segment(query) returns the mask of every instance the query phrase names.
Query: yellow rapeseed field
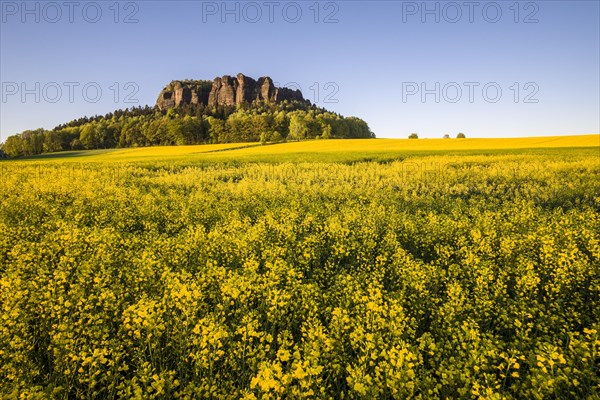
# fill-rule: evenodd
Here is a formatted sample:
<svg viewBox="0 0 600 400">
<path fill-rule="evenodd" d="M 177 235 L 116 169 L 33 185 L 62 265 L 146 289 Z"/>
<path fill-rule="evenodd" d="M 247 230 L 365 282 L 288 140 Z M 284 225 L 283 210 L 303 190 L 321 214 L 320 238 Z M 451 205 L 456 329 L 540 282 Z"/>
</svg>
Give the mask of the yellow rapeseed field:
<svg viewBox="0 0 600 400">
<path fill-rule="evenodd" d="M 327 154 L 335 161 L 347 158 L 351 159 L 361 154 L 387 156 L 418 152 L 485 151 L 528 149 L 547 149 L 585 147 L 600 147 L 600 135 L 578 135 L 571 136 L 483 139 L 420 139 L 416 140 L 404 139 L 358 139 L 320 140 L 263 145 L 255 143 L 241 143 L 180 146 L 160 146 L 154 147 L 81 151 L 49 154 L 29 158 L 36 161 L 65 162 L 99 161 L 106 162 L 116 161 L 120 162 L 147 161 L 166 159 L 205 160 L 220 160 L 241 158 L 250 162 L 254 157 L 261 159 L 266 157 L 278 161 L 276 157 L 312 154 L 327 162 Z"/>
<path fill-rule="evenodd" d="M 600 135 L 572 137 L 508 139 L 386 140 L 338 140 L 260 145 L 245 144 L 167 147 L 62 153 L 0 163 L 0 398 L 15 399 L 315 399 L 598 399 L 600 392 Z"/>
</svg>

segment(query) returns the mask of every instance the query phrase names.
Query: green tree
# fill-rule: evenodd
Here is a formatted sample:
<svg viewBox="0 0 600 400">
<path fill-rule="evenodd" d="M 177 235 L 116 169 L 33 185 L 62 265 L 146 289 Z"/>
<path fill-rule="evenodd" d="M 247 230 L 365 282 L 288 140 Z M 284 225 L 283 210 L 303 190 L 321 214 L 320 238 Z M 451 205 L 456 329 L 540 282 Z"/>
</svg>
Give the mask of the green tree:
<svg viewBox="0 0 600 400">
<path fill-rule="evenodd" d="M 286 138 L 289 134 L 289 126 L 290 122 L 288 116 L 288 114 L 284 111 L 279 111 L 275 114 L 274 121 L 274 129 L 280 134 L 282 138 Z"/>
<path fill-rule="evenodd" d="M 416 133 L 412 133 L 407 137 L 410 139 L 418 139 L 418 134 Z"/>
<path fill-rule="evenodd" d="M 88 123 L 82 127 L 80 135 L 80 139 L 81 143 L 85 149 L 95 149 L 99 148 L 101 141 L 97 133 L 96 127 L 94 123 Z"/>
<path fill-rule="evenodd" d="M 225 122 L 227 136 L 225 142 L 238 142 L 245 141 L 244 139 L 251 136 L 251 132 L 249 132 L 249 128 L 251 125 L 251 121 L 249 117 L 244 114 L 243 109 L 229 116 Z"/>
<path fill-rule="evenodd" d="M 58 132 L 54 131 L 49 131 L 44 136 L 43 151 L 46 152 L 55 152 L 64 150 L 62 144 L 60 136 Z"/>
<path fill-rule="evenodd" d="M 10 158 L 22 156 L 24 155 L 23 146 L 23 142 L 20 135 L 15 135 L 7 138 L 3 146 L 5 152 Z"/>
<path fill-rule="evenodd" d="M 458 133 L 456 138 L 461 139 L 467 138 L 465 137 L 467 136 L 463 133 L 462 132 Z"/>
<path fill-rule="evenodd" d="M 80 140 L 81 139 L 75 138 L 77 139 L 73 139 L 73 140 L 70 144 L 70 148 L 73 150 L 81 150 L 85 148 Z"/>
<path fill-rule="evenodd" d="M 42 128 L 35 130 L 29 130 L 25 131 L 18 135 L 17 135 L 20 139 L 20 143 L 18 146 L 19 152 L 21 156 L 28 156 L 37 154 L 41 154 L 44 150 L 44 142 L 45 132 Z"/>
<path fill-rule="evenodd" d="M 132 147 L 143 146 L 145 143 L 145 137 L 142 130 L 142 126 L 141 119 L 137 117 L 131 119 L 123 126 L 120 137 L 119 143 L 119 147 Z"/>
<path fill-rule="evenodd" d="M 111 121 L 102 120 L 98 123 L 96 127 L 96 132 L 97 148 L 114 148 L 118 142 L 118 136 L 117 132 L 119 131 L 114 125 Z"/>
<path fill-rule="evenodd" d="M 284 139 L 281 134 L 277 131 L 272 131 L 270 137 L 270 141 L 276 143 L 284 141 Z"/>
<path fill-rule="evenodd" d="M 74 139 L 78 139 L 80 136 L 80 131 L 79 127 L 67 127 L 62 129 L 57 130 L 56 132 L 59 138 L 61 148 L 64 150 L 71 150 L 71 143 Z"/>
<path fill-rule="evenodd" d="M 169 135 L 168 124 L 169 120 L 165 117 L 160 117 L 162 118 L 152 120 L 145 131 L 146 140 L 149 145 L 163 145 L 170 144 L 169 139 Z"/>
<path fill-rule="evenodd" d="M 306 123 L 303 116 L 297 114 L 293 114 L 290 120 L 289 131 L 289 138 L 293 140 L 301 140 L 306 138 L 309 131 Z"/>
<path fill-rule="evenodd" d="M 331 125 L 327 124 L 323 124 L 322 127 L 322 132 L 321 137 L 324 139 L 331 139 L 332 137 L 332 129 Z"/>
<path fill-rule="evenodd" d="M 270 134 L 267 132 L 262 132 L 260 135 L 260 143 L 264 145 L 265 144 L 269 141 L 270 138 Z"/>
<path fill-rule="evenodd" d="M 168 138 L 168 144 L 172 144 L 181 145 L 187 144 L 186 141 L 183 124 L 181 118 L 175 118 L 167 122 Z"/>
<path fill-rule="evenodd" d="M 208 127 L 208 131 L 209 139 L 211 143 L 224 143 L 226 138 L 226 132 L 225 121 L 209 116 L 206 120 Z"/>
</svg>

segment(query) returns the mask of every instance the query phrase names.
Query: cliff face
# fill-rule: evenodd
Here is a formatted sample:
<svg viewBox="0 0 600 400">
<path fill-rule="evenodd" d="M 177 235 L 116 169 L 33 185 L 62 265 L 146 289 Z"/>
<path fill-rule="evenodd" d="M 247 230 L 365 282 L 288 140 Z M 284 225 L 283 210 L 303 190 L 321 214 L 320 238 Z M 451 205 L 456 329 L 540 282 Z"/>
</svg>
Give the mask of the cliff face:
<svg viewBox="0 0 600 400">
<path fill-rule="evenodd" d="M 200 103 L 207 104 L 212 85 L 212 81 L 173 81 L 162 90 L 157 100 L 156 104 L 161 110 L 175 107 L 179 107 L 185 104 L 198 104 Z"/>
<path fill-rule="evenodd" d="M 306 101 L 300 91 L 287 88 L 279 88 L 275 87 L 271 78 L 265 77 L 255 80 L 240 73 L 234 78 L 228 75 L 216 78 L 212 82 L 208 81 L 173 81 L 161 91 L 156 104 L 161 110 L 181 106 L 187 104 L 203 104 L 213 107 L 220 105 L 232 106 L 243 103 L 250 103 L 256 100 L 274 103 L 289 100 Z"/>
</svg>

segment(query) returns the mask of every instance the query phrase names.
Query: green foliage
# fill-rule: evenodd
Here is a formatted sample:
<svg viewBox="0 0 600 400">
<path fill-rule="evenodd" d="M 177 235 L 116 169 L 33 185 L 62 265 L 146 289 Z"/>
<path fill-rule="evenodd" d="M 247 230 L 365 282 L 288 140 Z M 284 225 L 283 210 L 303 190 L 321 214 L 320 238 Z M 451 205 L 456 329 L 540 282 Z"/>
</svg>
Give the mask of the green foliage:
<svg viewBox="0 0 600 400">
<path fill-rule="evenodd" d="M 509 152 L 482 155 L 410 157 L 403 161 L 339 163 L 328 162 L 220 164 L 182 159 L 134 163 L 46 163 L 5 161 L 1 163 L 0 261 L 0 397 L 5 398 L 413 398 L 593 399 L 599 396 L 600 302 L 600 170 L 595 153 L 574 150 L 549 154 Z"/>
<path fill-rule="evenodd" d="M 34 131 L 29 130 L 21 133 L 20 135 L 8 137 L 3 145 L 3 148 L 6 154 L 11 157 L 26 156 L 42 153 L 44 148 L 44 129 L 39 129 Z"/>
<path fill-rule="evenodd" d="M 302 116 L 298 114 L 293 114 L 290 120 L 289 131 L 289 140 L 300 140 L 308 138 L 309 132 L 308 122 Z"/>
<path fill-rule="evenodd" d="M 457 134 L 457 138 L 460 139 L 466 138 L 466 135 L 463 133 L 461 132 Z"/>
<path fill-rule="evenodd" d="M 104 149 L 118 147 L 122 148 L 161 145 L 185 145 L 211 143 L 254 142 L 279 142 L 287 138 L 295 140 L 313 139 L 321 137 L 330 138 L 370 138 L 375 137 L 365 122 L 355 117 L 345 118 L 339 115 L 305 103 L 285 101 L 279 104 L 271 104 L 259 102 L 243 105 L 237 108 L 221 106 L 215 109 L 208 109 L 202 104 L 185 106 L 179 109 L 172 109 L 162 112 L 157 109 L 145 108 L 136 108 L 129 110 L 120 110 L 101 117 L 83 118 L 57 127 L 49 132 L 42 129 L 35 131 L 28 131 L 9 137 L 4 145 L 5 153 L 11 157 L 18 157 L 83 148 L 88 149 Z"/>
<path fill-rule="evenodd" d="M 416 133 L 412 133 L 407 137 L 410 139 L 418 139 L 418 134 Z"/>
</svg>

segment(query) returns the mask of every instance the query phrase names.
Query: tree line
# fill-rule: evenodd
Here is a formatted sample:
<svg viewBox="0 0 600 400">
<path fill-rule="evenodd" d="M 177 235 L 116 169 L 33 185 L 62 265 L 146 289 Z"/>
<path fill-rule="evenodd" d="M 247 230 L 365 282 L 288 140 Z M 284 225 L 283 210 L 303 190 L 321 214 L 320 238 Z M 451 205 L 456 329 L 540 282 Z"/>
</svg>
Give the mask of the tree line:
<svg viewBox="0 0 600 400">
<path fill-rule="evenodd" d="M 7 138 L 0 150 L 10 157 L 17 157 L 71 150 L 119 148 L 166 145 L 184 145 L 241 142 L 279 142 L 289 140 L 344 138 L 375 138 L 366 122 L 356 117 L 346 117 L 306 103 L 285 101 L 277 104 L 257 102 L 235 106 L 222 106 L 210 108 L 202 104 L 188 105 L 175 109 L 160 110 L 156 107 L 137 107 L 113 112 L 103 116 L 85 117 L 62 124 L 51 130 L 39 129 L 25 131 Z"/>
</svg>

